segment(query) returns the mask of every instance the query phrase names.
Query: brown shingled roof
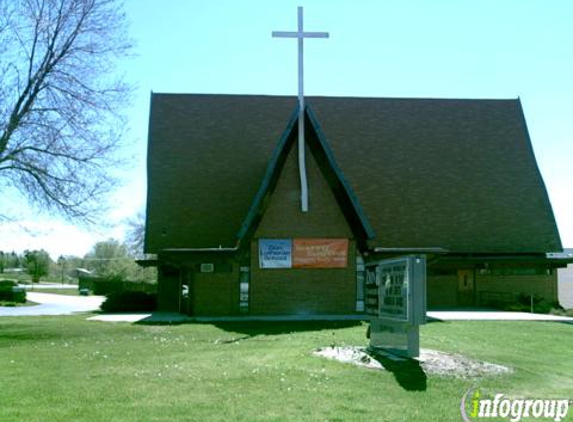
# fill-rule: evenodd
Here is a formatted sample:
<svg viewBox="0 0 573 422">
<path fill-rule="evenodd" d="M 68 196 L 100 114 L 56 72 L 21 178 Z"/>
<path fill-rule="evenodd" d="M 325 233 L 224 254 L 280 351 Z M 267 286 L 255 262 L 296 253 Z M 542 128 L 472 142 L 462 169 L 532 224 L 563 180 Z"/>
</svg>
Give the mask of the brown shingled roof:
<svg viewBox="0 0 573 422">
<path fill-rule="evenodd" d="M 463 100 L 309 97 L 305 100 L 312 110 L 339 168 L 375 233 L 375 245 L 385 247 L 441 247 L 457 253 L 539 253 L 561 250 L 560 240 L 544 184 L 536 164 L 519 100 Z M 240 229 L 261 186 L 271 158 L 296 106 L 295 97 L 224 95 L 153 94 L 151 104 L 148 161 L 148 204 L 146 238 L 146 251 L 152 253 L 168 248 L 227 247 L 236 245 Z"/>
</svg>

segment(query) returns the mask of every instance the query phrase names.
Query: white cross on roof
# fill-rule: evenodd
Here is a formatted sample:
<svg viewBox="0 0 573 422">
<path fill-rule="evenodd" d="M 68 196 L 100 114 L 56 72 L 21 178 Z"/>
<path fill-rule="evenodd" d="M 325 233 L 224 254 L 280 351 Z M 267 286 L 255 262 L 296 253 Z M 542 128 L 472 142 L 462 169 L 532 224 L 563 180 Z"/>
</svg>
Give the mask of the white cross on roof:
<svg viewBox="0 0 573 422">
<path fill-rule="evenodd" d="M 298 99 L 299 105 L 298 128 L 298 156 L 301 190 L 301 208 L 303 212 L 308 212 L 308 191 L 306 171 L 305 156 L 304 125 L 304 85 L 303 62 L 303 44 L 304 38 L 329 38 L 329 32 L 305 32 L 303 28 L 303 7 L 298 7 L 298 28 L 296 32 L 280 31 L 273 31 L 271 36 L 281 38 L 294 38 L 298 39 Z"/>
</svg>

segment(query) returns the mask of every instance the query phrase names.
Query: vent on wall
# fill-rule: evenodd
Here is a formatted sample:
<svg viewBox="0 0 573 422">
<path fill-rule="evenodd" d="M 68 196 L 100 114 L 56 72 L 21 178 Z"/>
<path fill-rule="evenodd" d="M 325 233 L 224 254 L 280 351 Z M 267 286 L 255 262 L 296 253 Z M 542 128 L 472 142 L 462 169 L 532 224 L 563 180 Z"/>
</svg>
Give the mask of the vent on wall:
<svg viewBox="0 0 573 422">
<path fill-rule="evenodd" d="M 214 271 L 214 264 L 212 263 L 201 263 L 200 268 L 200 272 L 203 273 L 213 273 Z"/>
</svg>

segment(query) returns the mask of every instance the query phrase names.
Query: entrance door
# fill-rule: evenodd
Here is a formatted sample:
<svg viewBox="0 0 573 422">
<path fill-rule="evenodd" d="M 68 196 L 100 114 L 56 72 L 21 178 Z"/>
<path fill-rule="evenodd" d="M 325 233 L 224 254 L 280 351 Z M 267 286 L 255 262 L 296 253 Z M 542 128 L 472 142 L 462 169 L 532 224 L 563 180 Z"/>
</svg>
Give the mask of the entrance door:
<svg viewBox="0 0 573 422">
<path fill-rule="evenodd" d="M 158 311 L 176 312 L 180 312 L 181 288 L 181 278 L 180 269 L 178 268 L 167 266 L 159 266 L 158 291 Z"/>
<path fill-rule="evenodd" d="M 457 306 L 460 307 L 470 307 L 475 306 L 475 283 L 474 270 L 458 270 L 458 283 Z"/>
</svg>

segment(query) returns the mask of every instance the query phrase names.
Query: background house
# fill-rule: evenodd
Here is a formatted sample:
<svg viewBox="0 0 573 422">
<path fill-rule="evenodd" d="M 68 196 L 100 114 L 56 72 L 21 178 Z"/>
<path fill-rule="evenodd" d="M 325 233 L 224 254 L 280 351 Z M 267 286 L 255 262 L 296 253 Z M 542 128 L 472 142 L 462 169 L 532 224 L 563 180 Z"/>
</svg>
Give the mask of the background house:
<svg viewBox="0 0 573 422">
<path fill-rule="evenodd" d="M 569 264 L 566 268 L 560 268 L 558 271 L 558 291 L 559 301 L 561 305 L 567 309 L 573 309 L 573 264 Z M 564 249 L 562 256 L 567 259 L 573 259 L 573 249 Z"/>
</svg>

